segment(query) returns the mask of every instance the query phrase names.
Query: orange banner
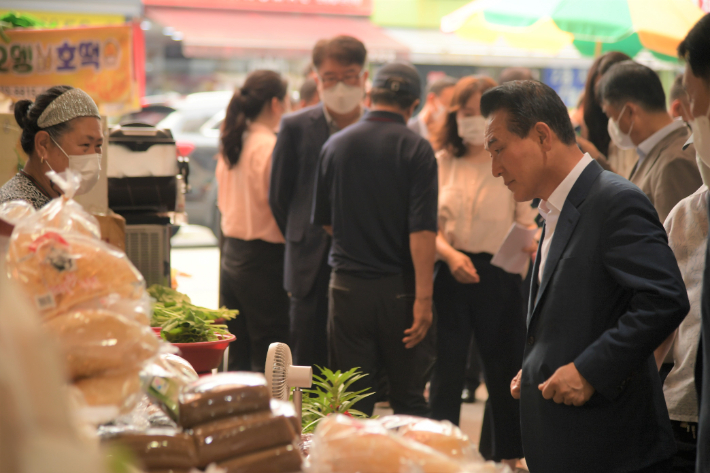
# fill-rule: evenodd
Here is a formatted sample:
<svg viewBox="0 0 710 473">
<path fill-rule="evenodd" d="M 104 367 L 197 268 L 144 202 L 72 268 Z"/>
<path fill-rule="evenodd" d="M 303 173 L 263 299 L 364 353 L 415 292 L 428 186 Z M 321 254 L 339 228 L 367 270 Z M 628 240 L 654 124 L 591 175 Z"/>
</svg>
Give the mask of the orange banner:
<svg viewBox="0 0 710 473">
<path fill-rule="evenodd" d="M 55 85 L 69 85 L 84 90 L 95 100 L 102 114 L 110 116 L 123 114 L 140 108 L 138 85 L 135 77 L 132 56 L 132 29 L 130 25 L 72 28 L 51 30 L 8 30 L 9 44 L 0 41 L 0 92 L 15 99 L 33 99 L 38 94 Z"/>
</svg>

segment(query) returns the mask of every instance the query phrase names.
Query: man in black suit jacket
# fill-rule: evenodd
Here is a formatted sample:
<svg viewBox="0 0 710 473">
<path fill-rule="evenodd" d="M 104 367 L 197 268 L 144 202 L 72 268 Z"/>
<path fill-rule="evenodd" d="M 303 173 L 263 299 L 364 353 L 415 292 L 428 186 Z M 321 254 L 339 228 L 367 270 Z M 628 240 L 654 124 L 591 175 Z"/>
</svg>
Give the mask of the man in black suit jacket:
<svg viewBox="0 0 710 473">
<path fill-rule="evenodd" d="M 318 75 L 318 90 L 324 103 L 313 106 L 285 117 L 282 121 L 274 150 L 269 195 L 269 203 L 276 221 L 286 240 L 284 278 L 284 286 L 290 297 L 290 341 L 295 365 L 327 366 L 328 360 L 326 327 L 328 307 L 328 285 L 330 273 L 327 257 L 330 246 L 330 238 L 322 227 L 310 223 L 317 165 L 322 146 L 332 134 L 359 120 L 363 112 L 361 105 L 368 73 L 364 69 L 366 51 L 362 42 L 350 36 L 339 36 L 332 39 L 319 41 L 313 49 L 313 63 Z"/>
<path fill-rule="evenodd" d="M 511 394 L 520 399 L 524 454 L 531 472 L 563 473 L 669 472 L 675 445 L 653 352 L 674 330 L 689 311 L 689 302 L 678 266 L 656 212 L 643 192 L 623 178 L 604 170 L 578 148 L 565 105 L 551 88 L 535 81 L 517 81 L 486 91 L 481 100 L 482 114 L 487 118 L 486 145 L 493 158 L 493 176 L 502 177 L 518 202 L 541 198 L 540 212 L 546 221 L 534 269 L 527 321 L 527 337 L 522 370 L 511 383 Z"/>
</svg>

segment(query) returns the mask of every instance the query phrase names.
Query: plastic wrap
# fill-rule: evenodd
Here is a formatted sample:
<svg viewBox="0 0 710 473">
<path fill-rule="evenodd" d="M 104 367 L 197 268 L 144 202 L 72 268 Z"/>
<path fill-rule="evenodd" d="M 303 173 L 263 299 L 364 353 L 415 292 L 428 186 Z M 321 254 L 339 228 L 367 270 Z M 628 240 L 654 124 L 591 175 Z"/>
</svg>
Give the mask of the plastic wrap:
<svg viewBox="0 0 710 473">
<path fill-rule="evenodd" d="M 20 283 L 44 318 L 48 319 L 66 311 L 75 305 L 112 294 L 128 299 L 138 300 L 145 295 L 145 284 L 141 275 L 124 254 L 97 239 L 71 233 L 46 232 L 34 239 L 16 238 L 19 227 L 16 227 L 11 240 L 8 255 L 8 266 L 14 279 Z"/>
<path fill-rule="evenodd" d="M 111 433 L 104 433 L 102 437 L 102 443 L 107 446 L 120 446 L 128 449 L 145 469 L 168 469 L 175 468 L 188 470 L 196 466 L 196 455 L 193 441 L 190 436 L 175 429 L 162 428 L 160 429 L 152 429 L 142 432 L 134 432 L 128 429 L 121 431 L 115 431 Z"/>
<path fill-rule="evenodd" d="M 140 374 L 142 388 L 150 398 L 154 402 L 176 423 L 179 419 L 179 394 L 187 385 L 199 379 L 198 375 L 187 361 L 177 356 L 170 354 L 163 354 L 144 367 Z"/>
<path fill-rule="evenodd" d="M 46 321 L 44 326 L 57 341 L 64 356 L 69 374 L 72 380 L 103 375 L 114 371 L 138 371 L 144 362 L 158 354 L 159 342 L 150 328 L 116 313 L 102 310 L 73 310 Z"/>
<path fill-rule="evenodd" d="M 186 386 L 179 395 L 178 404 L 178 411 L 179 426 L 190 427 L 203 423 L 227 417 L 262 411 L 268 411 L 270 407 L 270 395 L 264 375 L 255 373 L 236 372 L 232 373 L 222 373 L 204 377 Z"/>
<path fill-rule="evenodd" d="M 195 441 L 198 458 L 198 466 L 205 466 L 213 462 L 217 462 L 263 450 L 293 443 L 297 436 L 292 423 L 287 417 L 268 412 L 231 417 L 199 425 L 192 430 L 191 434 Z"/>
<path fill-rule="evenodd" d="M 92 299 L 83 303 L 78 304 L 71 309 L 76 310 L 87 309 L 106 310 L 117 313 L 125 317 L 135 321 L 143 325 L 149 326 L 152 312 L 152 308 L 150 296 L 144 292 L 139 298 L 133 299 L 125 299 L 114 293 L 106 296 Z"/>
<path fill-rule="evenodd" d="M 450 457 L 465 462 L 472 461 L 482 463 L 483 459 L 469 439 L 458 427 L 447 421 L 439 421 L 411 416 L 394 416 L 384 416 L 379 420 L 385 428 L 394 430 L 402 437 L 418 442 Z"/>
<path fill-rule="evenodd" d="M 224 469 L 229 473 L 291 473 L 300 471 L 302 462 L 302 458 L 296 445 L 289 444 L 280 447 L 264 450 L 244 456 L 231 459 L 217 464 L 220 467 Z"/>
<path fill-rule="evenodd" d="M 379 420 L 360 420 L 339 414 L 329 416 L 320 422 L 312 439 L 309 460 L 305 469 L 309 473 L 510 473 L 509 467 L 491 462 L 473 461 L 462 461 L 448 456 L 427 446 L 398 434 L 393 424 Z"/>
<path fill-rule="evenodd" d="M 117 413 L 127 413 L 139 402 L 142 395 L 139 373 L 139 369 L 134 368 L 123 371 L 116 371 L 93 377 L 80 379 L 74 382 L 74 386 L 79 389 L 83 396 L 85 401 L 88 406 L 114 406 L 118 408 Z"/>
<path fill-rule="evenodd" d="M 35 211 L 34 207 L 28 202 L 20 200 L 14 200 L 16 201 L 11 201 L 0 204 L 0 219 L 13 225 L 14 226 L 33 215 Z"/>
</svg>

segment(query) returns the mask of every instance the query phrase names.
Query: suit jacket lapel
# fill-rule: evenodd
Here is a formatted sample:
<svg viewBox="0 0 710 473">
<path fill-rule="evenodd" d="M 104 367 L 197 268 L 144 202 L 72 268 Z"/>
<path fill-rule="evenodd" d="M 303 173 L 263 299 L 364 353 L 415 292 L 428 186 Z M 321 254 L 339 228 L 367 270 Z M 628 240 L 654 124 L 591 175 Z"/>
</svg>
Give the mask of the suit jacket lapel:
<svg viewBox="0 0 710 473">
<path fill-rule="evenodd" d="M 572 188 L 566 200 L 558 220 L 545 264 L 540 286 L 537 292 L 533 309 L 528 318 L 528 326 L 539 307 L 539 303 L 547 288 L 561 256 L 569 241 L 580 217 L 577 207 L 584 201 L 592 185 L 603 170 L 598 163 L 592 161 L 583 171 Z M 539 267 L 537 260 L 535 265 Z"/>
<path fill-rule="evenodd" d="M 537 296 L 539 288 L 538 278 L 541 255 L 541 251 L 538 251 L 533 265 L 533 269 L 531 277 L 531 288 L 529 293 L 529 297 L 527 315 L 527 320 L 528 326 L 532 317 L 533 311 L 537 300 Z M 546 225 L 543 224 L 540 242 L 544 241 L 546 230 Z"/>
</svg>

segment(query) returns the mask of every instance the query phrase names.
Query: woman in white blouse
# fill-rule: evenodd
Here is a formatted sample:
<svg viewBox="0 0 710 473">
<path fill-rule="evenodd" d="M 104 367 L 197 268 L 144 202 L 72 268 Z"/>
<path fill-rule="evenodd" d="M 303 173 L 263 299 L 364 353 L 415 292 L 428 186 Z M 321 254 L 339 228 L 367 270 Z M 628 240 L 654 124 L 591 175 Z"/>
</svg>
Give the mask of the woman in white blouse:
<svg viewBox="0 0 710 473">
<path fill-rule="evenodd" d="M 516 203 L 502 180 L 492 176 L 490 155 L 484 148 L 485 119 L 480 115 L 480 99 L 483 92 L 497 85 L 490 77 L 470 76 L 460 80 L 456 86 L 450 110 L 439 137 L 443 149 L 437 155 L 439 178 L 439 229 L 437 240 L 438 263 L 434 291 L 434 302 L 438 313 L 437 330 L 437 358 L 431 383 L 431 406 L 434 419 L 446 419 L 458 425 L 467 352 L 473 335 L 480 352 L 489 398 L 482 440 L 490 439 L 492 448 L 483 454 L 497 461 L 504 461 L 513 467 L 523 455 L 520 434 L 519 403 L 510 396 L 509 387 L 510 381 L 521 367 L 525 338 L 525 321 L 521 274 L 508 273 L 490 264 L 491 257 L 499 248 L 514 221 L 528 227 L 534 225 L 535 212 L 528 203 Z"/>
</svg>

